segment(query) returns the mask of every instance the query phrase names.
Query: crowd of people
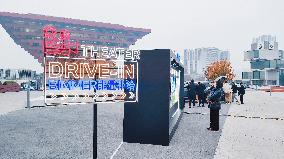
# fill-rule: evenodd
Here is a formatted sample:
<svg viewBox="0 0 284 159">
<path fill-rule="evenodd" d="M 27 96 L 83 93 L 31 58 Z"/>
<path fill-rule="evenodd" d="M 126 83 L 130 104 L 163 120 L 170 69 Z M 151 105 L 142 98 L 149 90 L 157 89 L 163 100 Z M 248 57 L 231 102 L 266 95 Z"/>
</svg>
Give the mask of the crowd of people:
<svg viewBox="0 0 284 159">
<path fill-rule="evenodd" d="M 240 105 L 240 104 L 244 104 L 243 97 L 245 93 L 245 88 L 243 84 L 244 83 L 240 83 L 240 87 L 239 87 L 233 82 L 232 81 L 231 86 L 226 79 L 225 81 L 219 80 L 211 82 L 211 85 L 206 88 L 206 87 L 203 83 L 199 82 L 195 85 L 194 80 L 191 80 L 190 84 L 186 86 L 188 94 L 189 104 L 189 108 L 191 108 L 191 105 L 195 106 L 196 102 L 196 96 L 198 99 L 198 106 L 203 108 L 205 103 L 208 103 L 208 107 L 210 110 L 210 127 L 206 129 L 213 131 L 218 131 L 219 129 L 219 111 L 221 108 L 221 102 L 219 101 L 223 100 L 226 104 L 230 104 L 235 101 Z M 239 95 L 239 100 L 238 98 Z"/>
<path fill-rule="evenodd" d="M 192 81 L 186 86 L 187 91 L 187 95 L 189 102 L 189 107 L 190 109 L 192 104 L 193 108 L 196 104 L 196 101 L 198 101 L 198 107 L 204 107 L 204 103 L 208 103 L 208 97 L 213 89 L 217 86 L 216 85 L 214 81 L 210 83 L 210 86 L 206 87 L 204 83 L 199 82 L 196 84 L 195 85 L 194 80 L 190 80 Z M 244 97 L 245 91 L 245 86 L 241 82 L 239 88 L 233 81 L 230 85 L 226 79 L 222 84 L 221 93 L 221 101 L 223 101 L 227 104 L 231 104 L 231 103 L 235 102 L 238 104 L 244 104 L 243 95 Z"/>
</svg>

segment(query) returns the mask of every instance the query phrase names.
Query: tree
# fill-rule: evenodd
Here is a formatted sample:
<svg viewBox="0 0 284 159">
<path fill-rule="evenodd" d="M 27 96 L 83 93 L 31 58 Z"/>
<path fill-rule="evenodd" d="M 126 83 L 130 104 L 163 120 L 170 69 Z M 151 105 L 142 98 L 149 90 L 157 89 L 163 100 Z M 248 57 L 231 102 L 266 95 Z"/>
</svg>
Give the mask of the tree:
<svg viewBox="0 0 284 159">
<path fill-rule="evenodd" d="M 207 67 L 204 73 L 206 78 L 209 80 L 214 80 L 220 76 L 225 76 L 228 78 L 226 79 L 232 80 L 235 76 L 233 72 L 233 70 L 230 62 L 225 60 L 221 60 L 223 61 L 218 61 L 214 62 Z"/>
</svg>

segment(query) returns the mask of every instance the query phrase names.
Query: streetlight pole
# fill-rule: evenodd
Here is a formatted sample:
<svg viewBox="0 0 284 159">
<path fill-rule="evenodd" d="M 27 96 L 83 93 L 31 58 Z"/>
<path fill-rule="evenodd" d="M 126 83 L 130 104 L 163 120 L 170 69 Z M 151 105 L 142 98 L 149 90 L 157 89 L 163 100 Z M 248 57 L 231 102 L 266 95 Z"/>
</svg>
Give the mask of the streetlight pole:
<svg viewBox="0 0 284 159">
<path fill-rule="evenodd" d="M 30 108 L 29 109 L 31 108 L 30 103 L 30 81 L 28 81 L 27 88 L 27 104 L 26 108 Z"/>
<path fill-rule="evenodd" d="M 94 121 L 93 128 L 93 158 L 96 159 L 97 157 L 97 105 L 95 102 L 93 105 L 94 109 L 93 107 L 94 112 L 93 123 Z"/>
<path fill-rule="evenodd" d="M 97 106 L 96 99 L 94 99 L 93 110 L 94 110 L 93 113 L 94 111 L 93 124 L 93 158 L 96 159 L 97 157 Z M 96 82 L 97 76 L 95 71 L 95 78 L 94 78 Z M 98 55 L 93 56 L 95 57 L 95 60 L 94 61 L 96 66 L 96 56 Z M 95 86 L 94 93 L 96 93 L 96 88 Z"/>
</svg>

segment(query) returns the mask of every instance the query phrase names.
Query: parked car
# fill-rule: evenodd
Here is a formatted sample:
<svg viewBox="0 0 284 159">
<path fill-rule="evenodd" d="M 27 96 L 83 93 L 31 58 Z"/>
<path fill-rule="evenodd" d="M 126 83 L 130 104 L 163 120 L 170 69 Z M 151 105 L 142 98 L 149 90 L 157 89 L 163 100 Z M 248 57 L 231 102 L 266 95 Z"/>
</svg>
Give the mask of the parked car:
<svg viewBox="0 0 284 159">
<path fill-rule="evenodd" d="M 7 81 L 2 84 L 0 84 L 0 93 L 11 92 L 19 92 L 20 90 L 20 85 L 17 83 L 13 81 Z"/>
</svg>

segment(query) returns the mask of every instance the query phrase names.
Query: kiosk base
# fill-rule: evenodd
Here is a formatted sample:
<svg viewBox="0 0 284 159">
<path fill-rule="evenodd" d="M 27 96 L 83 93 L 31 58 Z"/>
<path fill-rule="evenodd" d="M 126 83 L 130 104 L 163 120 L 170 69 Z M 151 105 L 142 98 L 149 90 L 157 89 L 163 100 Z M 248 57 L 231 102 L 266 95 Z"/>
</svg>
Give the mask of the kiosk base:
<svg viewBox="0 0 284 159">
<path fill-rule="evenodd" d="M 139 65 L 138 80 L 139 78 L 138 93 L 139 95 L 137 103 L 124 103 L 124 110 L 123 133 L 123 142 L 133 143 L 150 144 L 168 146 L 173 135 L 182 116 L 183 102 L 183 79 L 183 69 L 180 65 L 180 82 L 178 86 L 180 86 L 179 100 L 175 109 L 170 111 L 170 103 L 171 83 L 170 79 L 171 59 L 175 57 L 171 50 L 165 49 L 160 50 L 141 50 Z M 173 110 L 174 114 L 171 113 Z"/>
</svg>

